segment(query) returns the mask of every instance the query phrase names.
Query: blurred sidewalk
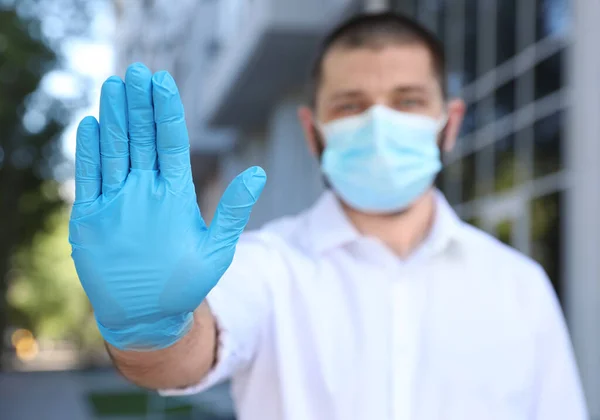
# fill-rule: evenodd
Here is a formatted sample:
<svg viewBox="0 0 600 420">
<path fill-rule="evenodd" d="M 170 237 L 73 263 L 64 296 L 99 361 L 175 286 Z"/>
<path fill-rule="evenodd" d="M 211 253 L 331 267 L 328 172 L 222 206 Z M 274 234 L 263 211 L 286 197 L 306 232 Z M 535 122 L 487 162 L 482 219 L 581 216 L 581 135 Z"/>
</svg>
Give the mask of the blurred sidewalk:
<svg viewBox="0 0 600 420">
<path fill-rule="evenodd" d="M 222 420 L 234 418 L 231 401 L 228 394 L 228 384 L 220 385 L 204 393 L 185 399 L 168 399 L 140 389 L 126 381 L 112 369 L 104 369 L 95 371 L 4 373 L 0 374 L 0 411 L 2 420 L 118 420 L 166 419 Z M 126 403 L 128 398 L 132 401 L 122 415 L 110 415 L 107 410 L 114 409 L 115 396 Z M 112 401 L 111 407 L 102 409 L 97 404 L 104 396 L 110 397 Z M 166 415 L 164 409 L 168 406 L 172 408 L 186 408 L 179 414 Z M 135 409 L 140 406 L 140 401 L 148 405 L 138 414 L 134 414 Z M 152 413 L 144 413 L 149 406 L 157 410 Z"/>
</svg>

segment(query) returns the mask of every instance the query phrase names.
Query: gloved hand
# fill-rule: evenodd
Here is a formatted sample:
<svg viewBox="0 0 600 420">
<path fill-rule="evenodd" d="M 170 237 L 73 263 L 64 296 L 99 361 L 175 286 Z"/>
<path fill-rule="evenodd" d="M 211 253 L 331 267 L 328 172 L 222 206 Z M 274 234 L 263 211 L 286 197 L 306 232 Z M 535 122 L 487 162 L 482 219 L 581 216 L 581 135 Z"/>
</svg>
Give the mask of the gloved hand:
<svg viewBox="0 0 600 420">
<path fill-rule="evenodd" d="M 156 350 L 172 345 L 187 333 L 193 322 L 193 312 L 216 284 L 231 263 L 239 237 L 246 225 L 252 208 L 263 189 L 266 178 L 264 171 L 259 167 L 250 168 L 235 178 L 225 191 L 209 229 L 202 218 L 197 203 L 190 165 L 189 143 L 182 104 L 175 82 L 166 71 L 154 74 L 141 64 L 134 64 L 126 72 L 125 83 L 118 77 L 110 77 L 102 86 L 99 124 L 94 117 L 85 117 L 78 127 L 76 155 L 76 197 L 70 221 L 70 239 L 73 259 L 82 285 L 93 306 L 99 330 L 108 343 L 122 350 Z"/>
</svg>

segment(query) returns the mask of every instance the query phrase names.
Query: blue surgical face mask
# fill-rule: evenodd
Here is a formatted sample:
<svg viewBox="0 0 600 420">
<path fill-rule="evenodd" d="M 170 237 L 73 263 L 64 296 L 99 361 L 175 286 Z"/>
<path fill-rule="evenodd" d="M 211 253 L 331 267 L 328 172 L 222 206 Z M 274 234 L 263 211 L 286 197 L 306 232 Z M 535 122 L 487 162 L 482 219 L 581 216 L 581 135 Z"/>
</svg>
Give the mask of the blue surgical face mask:
<svg viewBox="0 0 600 420">
<path fill-rule="evenodd" d="M 391 213 L 405 210 L 431 187 L 441 167 L 440 152 L 437 142 L 439 134 L 447 119 L 438 120 L 424 116 L 400 112 L 381 105 L 375 105 L 362 114 L 344 118 L 320 126 L 325 142 L 325 147 L 321 162 L 322 169 L 331 186 L 343 201 L 356 210 L 371 213 Z"/>
</svg>

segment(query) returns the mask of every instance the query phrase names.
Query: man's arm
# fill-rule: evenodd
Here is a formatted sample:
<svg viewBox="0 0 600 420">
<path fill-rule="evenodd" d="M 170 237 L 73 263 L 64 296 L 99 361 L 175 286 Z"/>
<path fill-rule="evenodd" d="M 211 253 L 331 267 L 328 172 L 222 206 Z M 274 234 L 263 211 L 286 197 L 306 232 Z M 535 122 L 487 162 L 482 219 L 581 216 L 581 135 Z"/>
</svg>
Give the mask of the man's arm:
<svg viewBox="0 0 600 420">
<path fill-rule="evenodd" d="M 215 320 L 207 303 L 205 301 L 194 313 L 193 327 L 186 336 L 172 346 L 162 350 L 147 352 L 125 351 L 120 350 L 107 344 L 107 348 L 115 366 L 125 378 L 139 386 L 153 390 L 186 388 L 200 383 L 215 364 L 218 345 L 218 331 Z"/>
<path fill-rule="evenodd" d="M 193 326 L 189 332 L 172 346 L 156 351 L 123 351 L 109 345 L 109 352 L 117 369 L 130 381 L 145 388 L 156 389 L 164 395 L 187 395 L 197 393 L 233 375 L 250 364 L 259 348 L 262 332 L 268 323 L 272 308 L 270 283 L 284 281 L 287 275 L 286 266 L 258 233 L 246 233 L 238 243 L 236 252 L 230 267 L 204 301 L 194 312 Z"/>
<path fill-rule="evenodd" d="M 100 101 L 100 119 L 85 117 L 78 126 L 75 173 L 76 191 L 69 227 L 69 239 L 78 276 L 94 310 L 99 331 L 112 348 L 112 354 L 120 370 L 131 380 L 147 387 L 184 386 L 204 376 L 214 361 L 215 323 L 204 301 L 227 271 L 233 259 L 238 241 L 248 222 L 252 208 L 264 187 L 266 176 L 261 168 L 251 168 L 240 175 L 226 188 L 209 228 L 199 212 L 192 176 L 189 151 L 190 147 L 182 102 L 174 79 L 166 72 L 153 73 L 140 63 L 128 67 L 124 81 L 114 75 L 103 84 Z M 227 291 L 218 308 L 208 299 L 216 317 L 233 318 L 224 313 L 237 296 Z M 248 298 L 243 296 L 234 308 L 239 309 Z M 230 373 L 224 368 L 218 371 L 224 375 Z M 231 362 L 224 367 L 237 367 Z"/>
</svg>

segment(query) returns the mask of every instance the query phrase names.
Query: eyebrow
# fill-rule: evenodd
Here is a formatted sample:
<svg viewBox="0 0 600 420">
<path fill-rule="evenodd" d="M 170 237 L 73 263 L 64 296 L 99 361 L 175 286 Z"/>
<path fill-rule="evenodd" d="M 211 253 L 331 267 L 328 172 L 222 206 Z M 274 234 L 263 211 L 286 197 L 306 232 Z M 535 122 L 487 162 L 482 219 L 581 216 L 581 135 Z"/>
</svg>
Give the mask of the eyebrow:
<svg viewBox="0 0 600 420">
<path fill-rule="evenodd" d="M 429 93 L 429 88 L 428 90 L 425 86 L 419 85 L 401 85 L 403 86 L 398 86 L 392 91 L 395 93 Z"/>
<path fill-rule="evenodd" d="M 343 91 L 337 92 L 331 95 L 329 99 L 332 100 L 336 100 L 348 98 L 355 98 L 357 97 L 364 96 L 365 92 L 358 90 L 345 90 L 347 91 Z"/>
<path fill-rule="evenodd" d="M 392 91 L 393 93 L 400 94 L 418 93 L 425 94 L 429 93 L 429 89 L 424 86 L 420 85 L 402 85 L 395 87 Z M 358 90 L 346 90 L 337 92 L 331 95 L 328 99 L 332 101 L 343 99 L 355 98 L 360 97 L 365 95 L 365 92 Z"/>
</svg>

